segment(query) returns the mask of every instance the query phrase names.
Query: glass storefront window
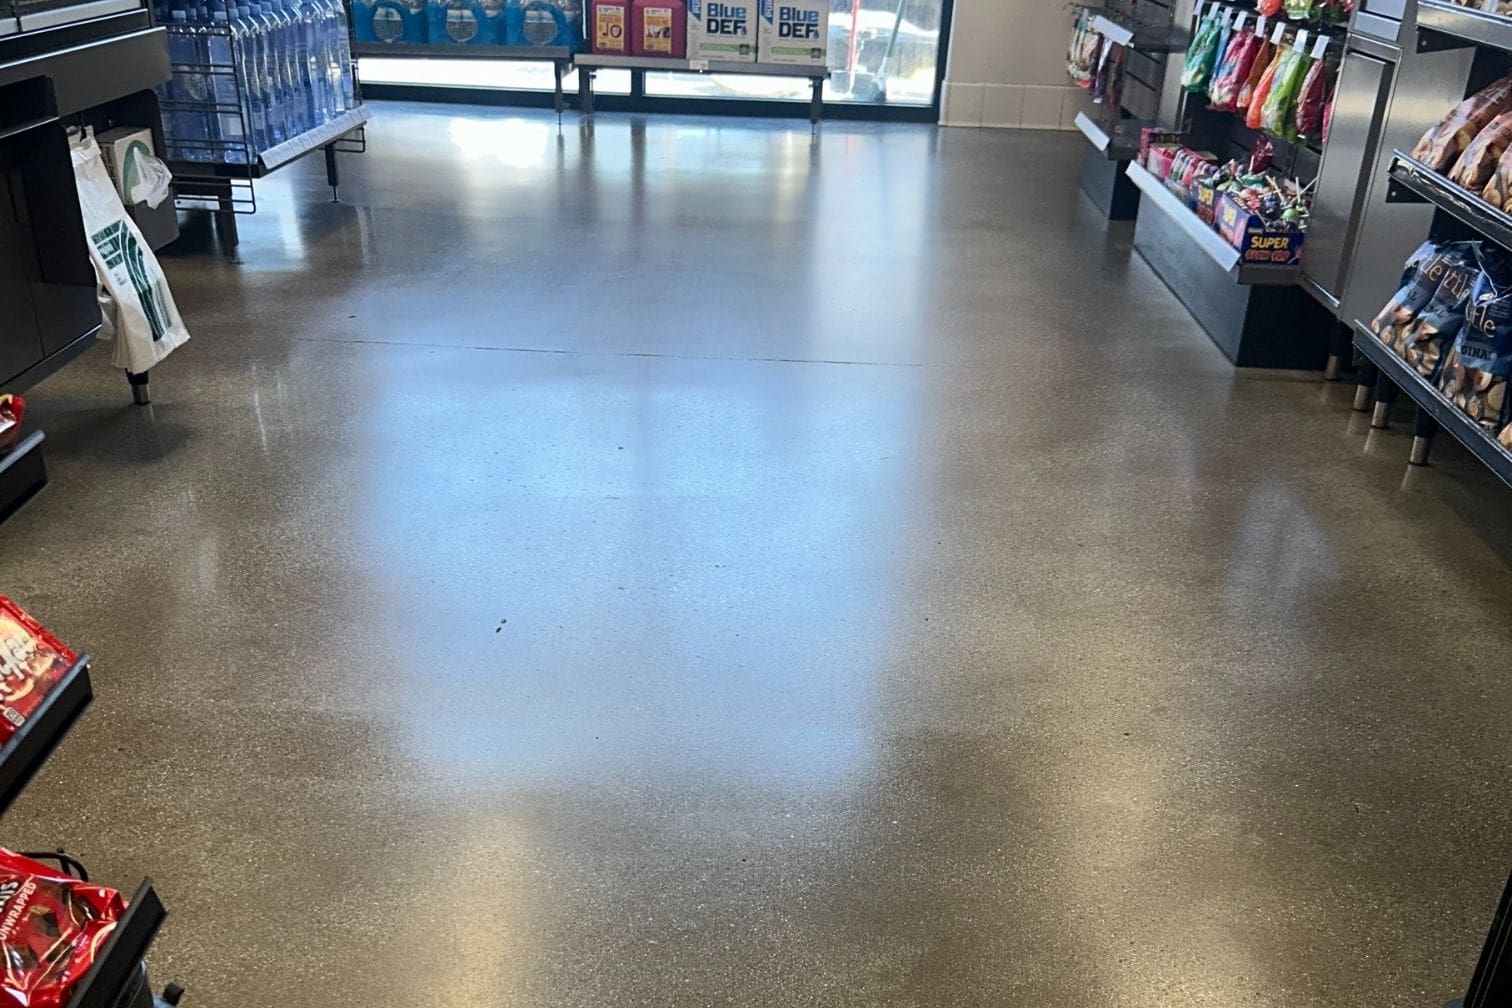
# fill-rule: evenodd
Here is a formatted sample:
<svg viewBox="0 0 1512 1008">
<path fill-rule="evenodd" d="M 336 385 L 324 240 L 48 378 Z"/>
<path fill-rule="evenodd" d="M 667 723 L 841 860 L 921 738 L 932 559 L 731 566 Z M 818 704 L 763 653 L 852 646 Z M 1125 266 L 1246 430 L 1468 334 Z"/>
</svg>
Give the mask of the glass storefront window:
<svg viewBox="0 0 1512 1008">
<path fill-rule="evenodd" d="M 939 55 L 943 0 L 831 0 L 828 64 L 833 73 L 824 90 L 825 101 L 897 105 L 928 106 L 934 101 Z M 808 81 L 789 78 L 765 78 L 742 75 L 694 75 L 646 73 L 646 94 L 662 96 L 808 100 L 810 93 Z"/>
</svg>

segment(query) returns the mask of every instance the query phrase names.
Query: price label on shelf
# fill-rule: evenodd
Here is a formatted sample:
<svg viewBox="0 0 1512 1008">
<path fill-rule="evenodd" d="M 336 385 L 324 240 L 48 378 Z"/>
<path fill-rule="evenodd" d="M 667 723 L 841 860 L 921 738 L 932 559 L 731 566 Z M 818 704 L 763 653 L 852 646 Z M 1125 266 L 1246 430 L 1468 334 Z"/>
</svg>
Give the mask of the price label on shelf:
<svg viewBox="0 0 1512 1008">
<path fill-rule="evenodd" d="M 1264 37 L 1269 19 L 1264 15 L 1259 15 L 1257 21 L 1255 32 L 1257 36 Z"/>
<path fill-rule="evenodd" d="M 1234 25 L 1235 32 L 1243 29 L 1248 17 L 1248 12 L 1241 11 L 1237 16 Z"/>
<path fill-rule="evenodd" d="M 1306 51 L 1307 43 L 1309 36 L 1309 32 L 1305 29 L 1299 29 L 1294 42 L 1294 48 L 1299 51 Z"/>
<path fill-rule="evenodd" d="M 1212 18 L 1221 8 L 1217 0 L 1213 0 L 1208 5 L 1205 17 Z"/>
<path fill-rule="evenodd" d="M 1274 45 L 1280 45 L 1287 25 L 1283 22 L 1277 22 L 1274 30 L 1269 41 Z"/>
<path fill-rule="evenodd" d="M 1331 39 L 1328 35 L 1320 35 L 1315 42 L 1311 55 L 1315 59 L 1323 59 Z"/>
<path fill-rule="evenodd" d="M 709 68 L 709 61 L 706 59 L 695 59 L 689 61 L 689 69 L 698 72 L 706 72 Z"/>
</svg>

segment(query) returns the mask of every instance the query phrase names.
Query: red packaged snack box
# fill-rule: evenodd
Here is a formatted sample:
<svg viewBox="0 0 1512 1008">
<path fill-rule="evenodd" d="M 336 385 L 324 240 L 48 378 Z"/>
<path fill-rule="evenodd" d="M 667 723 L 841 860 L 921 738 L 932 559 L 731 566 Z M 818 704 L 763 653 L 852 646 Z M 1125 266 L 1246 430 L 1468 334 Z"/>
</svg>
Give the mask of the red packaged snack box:
<svg viewBox="0 0 1512 1008">
<path fill-rule="evenodd" d="M 0 979 L 0 1008 L 65 1008 L 80 980 L 86 975 L 126 906 L 118 891 L 86 883 L 0 847 L 0 953 L 5 963 Z"/>
<path fill-rule="evenodd" d="M 4 744 L 29 718 L 77 660 L 77 655 L 49 633 L 10 599 L 0 595 L 0 745 Z"/>
</svg>

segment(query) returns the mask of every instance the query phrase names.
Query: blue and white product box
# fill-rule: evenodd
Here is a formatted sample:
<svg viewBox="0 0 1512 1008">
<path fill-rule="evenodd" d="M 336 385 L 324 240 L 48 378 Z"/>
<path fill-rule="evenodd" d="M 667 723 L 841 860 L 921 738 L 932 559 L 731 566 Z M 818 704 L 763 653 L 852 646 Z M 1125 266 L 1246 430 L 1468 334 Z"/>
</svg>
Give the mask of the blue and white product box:
<svg viewBox="0 0 1512 1008">
<path fill-rule="evenodd" d="M 687 0 L 688 18 L 688 58 L 693 59 L 715 60 L 727 62 L 755 62 L 758 43 L 757 0 Z"/>
<path fill-rule="evenodd" d="M 772 64 L 824 66 L 827 60 L 829 0 L 758 0 L 758 62 Z"/>
</svg>

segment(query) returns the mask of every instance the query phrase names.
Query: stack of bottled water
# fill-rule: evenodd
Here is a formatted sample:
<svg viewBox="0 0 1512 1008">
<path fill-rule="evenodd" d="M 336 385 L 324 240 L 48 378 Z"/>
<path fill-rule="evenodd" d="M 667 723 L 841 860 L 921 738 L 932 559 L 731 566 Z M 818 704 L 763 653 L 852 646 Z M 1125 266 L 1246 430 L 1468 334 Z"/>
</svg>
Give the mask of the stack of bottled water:
<svg viewBox="0 0 1512 1008">
<path fill-rule="evenodd" d="M 248 163 L 269 149 L 312 130 L 355 106 L 348 24 L 343 0 L 159 0 L 157 14 L 167 31 L 173 79 L 159 89 L 170 160 L 216 163 Z"/>
</svg>

